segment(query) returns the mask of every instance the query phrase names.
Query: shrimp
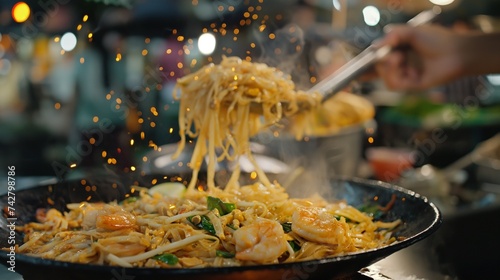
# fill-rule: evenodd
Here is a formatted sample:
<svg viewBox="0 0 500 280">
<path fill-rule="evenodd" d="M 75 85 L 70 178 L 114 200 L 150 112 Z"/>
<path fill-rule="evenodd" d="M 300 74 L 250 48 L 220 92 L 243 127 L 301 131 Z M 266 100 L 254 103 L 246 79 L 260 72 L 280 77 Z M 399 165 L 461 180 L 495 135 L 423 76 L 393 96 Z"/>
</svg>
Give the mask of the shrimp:
<svg viewBox="0 0 500 280">
<path fill-rule="evenodd" d="M 134 215 L 124 210 L 120 206 L 102 205 L 96 205 L 90 206 L 89 204 L 84 211 L 84 215 L 82 223 L 82 227 L 85 229 L 92 229 L 94 228 L 109 231 L 132 228 L 136 226 L 136 219 Z"/>
<path fill-rule="evenodd" d="M 64 218 L 63 213 L 53 208 L 49 210 L 43 209 L 36 209 L 36 218 L 39 223 L 29 223 L 30 227 L 39 230 L 46 231 L 59 230 L 63 231 L 68 229 L 68 221 Z"/>
<path fill-rule="evenodd" d="M 244 226 L 236 230 L 233 235 L 235 241 L 236 253 L 235 257 L 240 260 L 253 261 L 260 263 L 266 263 L 276 261 L 287 249 L 287 244 L 284 231 L 281 225 L 276 221 L 261 218 L 256 220 L 252 223 Z"/>
<path fill-rule="evenodd" d="M 353 244 L 352 240 L 348 232 L 349 229 L 347 223 L 339 221 L 332 214 L 327 212 L 324 208 L 316 207 L 300 207 L 292 214 L 292 226 L 291 228 L 294 233 L 301 237 L 311 241 L 332 245 L 337 245 L 343 247 L 348 247 Z"/>
</svg>

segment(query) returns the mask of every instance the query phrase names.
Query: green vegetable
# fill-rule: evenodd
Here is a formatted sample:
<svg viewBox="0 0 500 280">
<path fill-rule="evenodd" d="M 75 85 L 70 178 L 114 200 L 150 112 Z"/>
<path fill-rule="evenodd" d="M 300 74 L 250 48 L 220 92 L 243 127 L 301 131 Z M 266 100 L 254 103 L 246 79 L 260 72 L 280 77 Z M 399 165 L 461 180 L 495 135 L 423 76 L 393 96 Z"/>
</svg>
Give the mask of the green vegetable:
<svg viewBox="0 0 500 280">
<path fill-rule="evenodd" d="M 205 230 L 211 234 L 215 235 L 216 233 L 214 227 L 209 218 L 205 215 L 201 215 L 201 222 L 195 225 L 197 227 Z M 193 223 L 192 222 L 192 218 L 195 216 L 192 216 L 187 218 L 189 222 Z"/>
<path fill-rule="evenodd" d="M 291 232 L 292 230 L 292 223 L 290 222 L 286 222 L 282 224 L 281 224 L 285 233 Z"/>
<path fill-rule="evenodd" d="M 373 218 L 378 219 L 380 219 L 384 214 L 384 212 L 380 209 L 379 205 L 375 204 L 366 204 L 359 207 L 357 208 L 362 212 L 364 212 L 370 214 Z"/>
<path fill-rule="evenodd" d="M 292 240 L 293 241 L 288 241 L 288 242 L 292 248 L 294 252 L 296 252 L 300 250 L 301 248 L 296 242 Z"/>
<path fill-rule="evenodd" d="M 119 204 L 125 204 L 134 202 L 138 200 L 138 197 L 129 197 L 125 199 Z"/>
<path fill-rule="evenodd" d="M 216 256 L 226 258 L 231 258 L 235 257 L 235 254 L 233 253 L 228 252 L 224 251 L 216 250 Z"/>
<path fill-rule="evenodd" d="M 218 210 L 220 215 L 222 216 L 231 213 L 235 208 L 236 210 L 236 205 L 233 203 L 226 203 L 221 200 L 218 198 L 210 196 L 208 196 L 207 199 L 207 208 L 210 210 L 216 209 Z"/>
<path fill-rule="evenodd" d="M 153 259 L 158 260 L 162 262 L 170 265 L 174 265 L 178 263 L 178 259 L 175 255 L 167 253 L 165 253 L 163 254 L 154 256 Z"/>
</svg>

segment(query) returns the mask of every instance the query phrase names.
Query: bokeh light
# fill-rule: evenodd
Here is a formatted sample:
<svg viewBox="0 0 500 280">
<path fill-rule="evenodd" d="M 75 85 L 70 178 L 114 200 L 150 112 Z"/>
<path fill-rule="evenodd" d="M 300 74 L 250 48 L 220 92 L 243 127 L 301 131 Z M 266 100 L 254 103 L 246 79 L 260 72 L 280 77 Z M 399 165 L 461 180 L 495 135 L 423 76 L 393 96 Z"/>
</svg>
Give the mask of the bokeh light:
<svg viewBox="0 0 500 280">
<path fill-rule="evenodd" d="M 428 0 L 432 3 L 436 5 L 442 5 L 440 6 L 448 5 L 454 2 L 454 0 Z"/>
<path fill-rule="evenodd" d="M 338 11 L 342 10 L 340 9 L 342 8 L 340 3 L 339 0 L 333 0 L 333 4 L 332 2 L 334 8 Z"/>
<path fill-rule="evenodd" d="M 362 11 L 364 20 L 366 24 L 370 26 L 373 26 L 377 25 L 380 21 L 380 12 L 376 7 L 372 6 L 366 6 Z"/>
<path fill-rule="evenodd" d="M 12 17 L 16 23 L 22 23 L 26 21 L 29 17 L 31 12 L 31 10 L 28 4 L 24 2 L 18 2 L 13 6 L 12 11 Z"/>
<path fill-rule="evenodd" d="M 216 39 L 214 35 L 210 33 L 204 33 L 199 37 L 198 42 L 198 48 L 200 52 L 204 55 L 209 55 L 213 53 L 215 49 L 216 45 Z"/>
<path fill-rule="evenodd" d="M 70 32 L 67 32 L 61 37 L 60 42 L 62 49 L 66 51 L 71 51 L 76 47 L 77 43 L 77 39 L 76 35 Z"/>
</svg>

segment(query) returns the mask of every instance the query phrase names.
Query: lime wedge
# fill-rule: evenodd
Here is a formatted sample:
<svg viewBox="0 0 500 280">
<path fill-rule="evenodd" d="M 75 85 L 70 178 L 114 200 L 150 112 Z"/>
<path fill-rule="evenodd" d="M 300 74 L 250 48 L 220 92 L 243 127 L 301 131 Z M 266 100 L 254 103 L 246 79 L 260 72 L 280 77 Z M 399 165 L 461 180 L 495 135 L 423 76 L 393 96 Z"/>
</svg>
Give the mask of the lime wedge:
<svg viewBox="0 0 500 280">
<path fill-rule="evenodd" d="M 167 183 L 162 183 L 154 186 L 149 189 L 149 194 L 154 195 L 152 194 L 158 193 L 164 196 L 166 196 L 174 198 L 181 198 L 183 197 L 185 192 L 186 192 L 186 188 L 182 183 L 174 182 L 165 182 Z"/>
</svg>

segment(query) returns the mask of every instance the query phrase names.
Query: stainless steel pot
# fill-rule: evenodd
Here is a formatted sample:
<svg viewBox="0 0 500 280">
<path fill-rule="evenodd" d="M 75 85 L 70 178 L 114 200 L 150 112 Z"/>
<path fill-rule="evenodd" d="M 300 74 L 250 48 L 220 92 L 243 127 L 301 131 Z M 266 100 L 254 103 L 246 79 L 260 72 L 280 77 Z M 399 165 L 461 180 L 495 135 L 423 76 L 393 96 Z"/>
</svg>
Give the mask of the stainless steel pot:
<svg viewBox="0 0 500 280">
<path fill-rule="evenodd" d="M 256 142 L 260 143 L 266 147 L 265 151 L 266 155 L 280 160 L 288 165 L 289 169 L 288 173 L 278 177 L 280 183 L 286 187 L 288 192 L 296 196 L 306 196 L 316 193 L 325 194 L 325 191 L 331 191 L 320 187 L 325 185 L 331 178 L 338 177 L 356 177 L 358 173 L 363 153 L 363 141 L 365 141 L 367 129 L 374 129 L 374 122 L 370 122 L 363 124 L 347 127 L 325 136 L 313 137 L 309 136 L 299 140 L 289 135 L 274 136 L 273 134 L 264 134 L 258 135 L 255 139 Z"/>
<path fill-rule="evenodd" d="M 288 164 L 292 166 L 301 166 L 307 169 L 320 168 L 325 169 L 329 175 L 342 176 L 356 176 L 362 155 L 362 149 L 366 129 L 373 126 L 372 122 L 363 124 L 347 127 L 328 135 L 315 137 L 311 136 L 307 136 L 298 140 L 289 135 L 278 136 L 266 135 L 258 135 L 255 140 L 267 147 L 267 155 L 280 159 Z"/>
</svg>

